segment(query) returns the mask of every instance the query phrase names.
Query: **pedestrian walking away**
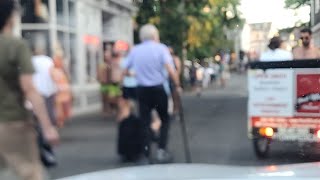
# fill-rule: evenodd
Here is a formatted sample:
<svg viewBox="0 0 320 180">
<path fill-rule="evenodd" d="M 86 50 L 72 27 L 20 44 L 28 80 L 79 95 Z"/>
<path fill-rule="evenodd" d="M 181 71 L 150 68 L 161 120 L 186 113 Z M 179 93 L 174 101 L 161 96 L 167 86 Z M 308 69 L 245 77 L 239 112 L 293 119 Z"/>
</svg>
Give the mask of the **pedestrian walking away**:
<svg viewBox="0 0 320 180">
<path fill-rule="evenodd" d="M 203 79 L 202 83 L 202 87 L 203 89 L 207 89 L 209 86 L 211 78 L 211 75 L 213 72 L 212 68 L 209 67 L 209 63 L 205 62 L 204 65 Z"/>
<path fill-rule="evenodd" d="M 105 115 L 119 115 L 119 99 L 121 98 L 122 94 L 121 86 L 123 70 L 122 70 L 121 66 L 122 54 L 117 52 L 116 44 L 115 43 L 112 47 L 108 45 L 105 54 L 105 62 L 101 67 L 98 74 L 99 80 L 101 83 L 101 91 L 104 98 L 103 97 L 104 105 L 103 103 L 103 108 Z"/>
<path fill-rule="evenodd" d="M 37 90 L 43 98 L 45 102 L 45 106 L 49 116 L 52 125 L 57 127 L 57 121 L 56 101 L 57 99 L 60 104 L 61 100 L 61 96 L 57 96 L 60 98 L 56 99 L 57 95 L 58 91 L 57 85 L 54 80 L 60 84 L 60 79 L 61 73 L 55 69 L 53 59 L 45 55 L 48 52 L 44 49 L 44 45 L 46 40 L 43 38 L 39 37 L 34 41 L 33 48 L 34 55 L 32 58 L 32 63 L 34 67 L 35 72 L 33 76 L 33 82 Z M 37 127 L 38 135 L 38 141 L 41 160 L 46 167 L 51 167 L 57 164 L 55 155 L 51 146 L 47 141 L 45 137 L 43 137 L 43 133 L 41 127 Z M 33 117 L 38 118 L 38 116 L 36 115 Z M 59 77 L 56 76 L 59 75 Z"/>
<path fill-rule="evenodd" d="M 35 86 L 38 91 L 43 97 L 45 100 L 47 110 L 49 114 L 50 119 L 53 125 L 56 125 L 55 101 L 55 96 L 57 92 L 57 87 L 54 81 L 52 76 L 52 72 L 54 69 L 54 65 L 53 60 L 49 57 L 45 55 L 46 53 L 43 44 L 45 40 L 40 40 L 39 38 L 39 41 L 35 42 L 33 45 L 34 56 L 32 57 L 32 61 L 35 71 L 35 73 L 33 77 L 33 81 Z"/>
<path fill-rule="evenodd" d="M 195 65 L 195 62 L 193 61 L 190 62 L 192 63 L 190 68 L 189 71 L 190 84 L 192 88 L 192 91 L 196 91 L 197 83 L 196 85 L 197 77 L 197 69 Z"/>
<path fill-rule="evenodd" d="M 109 99 L 109 88 L 108 83 L 110 82 L 111 74 L 111 69 L 110 65 L 112 57 L 112 48 L 111 44 L 107 44 L 105 45 L 104 56 L 104 62 L 99 65 L 97 77 L 99 82 L 101 85 L 100 89 L 101 93 L 102 109 L 102 111 L 105 116 L 109 116 L 111 113 L 111 109 Z"/>
<path fill-rule="evenodd" d="M 34 127 L 31 120 L 31 116 L 28 112 L 24 105 L 27 99 L 32 105 L 36 115 L 42 128 L 44 137 L 52 144 L 56 144 L 59 138 L 56 130 L 51 123 L 42 98 L 38 93 L 33 84 L 33 76 L 34 70 L 31 61 L 31 53 L 26 44 L 19 39 L 13 37 L 14 20 L 16 5 L 14 0 L 1 0 L 0 3 L 0 96 L 1 100 L 0 107 L 0 157 L 6 167 L 10 169 L 19 179 L 26 180 L 40 180 L 44 179 L 43 174 L 43 170 L 40 162 L 35 133 Z M 0 174 L 0 179 L 4 179 L 1 176 Z"/>
<path fill-rule="evenodd" d="M 199 68 L 197 68 L 196 73 L 196 93 L 198 97 L 200 97 L 203 89 L 202 84 L 203 86 L 204 74 L 205 68 L 200 64 Z"/>
<path fill-rule="evenodd" d="M 139 161 L 143 164 L 149 163 L 150 153 L 151 129 L 150 131 L 151 113 L 154 108 L 157 111 L 160 117 L 161 121 L 160 137 L 156 159 L 159 162 L 166 162 L 171 158 L 167 150 L 168 135 L 169 127 L 168 98 L 164 88 L 164 84 L 167 79 L 163 71 L 164 67 L 165 67 L 179 92 L 181 89 L 177 74 L 174 68 L 173 61 L 169 51 L 167 47 L 159 42 L 159 33 L 155 26 L 148 24 L 140 28 L 140 38 L 142 42 L 131 50 L 128 56 L 127 62 L 125 65 L 126 72 L 132 68 L 135 70 L 135 75 L 137 80 L 138 88 L 139 112 L 141 124 L 141 135 L 140 135 L 143 145 L 141 149 L 143 153 Z"/>
<path fill-rule="evenodd" d="M 65 121 L 70 118 L 71 114 L 72 104 L 72 96 L 71 89 L 68 76 L 67 75 L 67 71 L 64 64 L 64 56 L 63 51 L 59 44 L 57 44 L 55 49 L 55 53 L 53 61 L 54 63 L 54 67 L 51 73 L 52 73 L 52 77 L 54 82 L 57 87 L 57 92 L 55 98 L 55 105 L 56 121 L 56 125 L 60 128 L 64 126 Z"/>
</svg>

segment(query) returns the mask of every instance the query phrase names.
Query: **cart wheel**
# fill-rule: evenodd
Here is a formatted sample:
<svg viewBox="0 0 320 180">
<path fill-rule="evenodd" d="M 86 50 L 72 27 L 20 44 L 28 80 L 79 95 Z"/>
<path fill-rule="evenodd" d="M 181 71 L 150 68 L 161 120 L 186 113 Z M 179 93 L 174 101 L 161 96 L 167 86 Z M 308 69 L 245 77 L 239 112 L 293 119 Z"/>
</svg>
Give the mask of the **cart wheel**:
<svg viewBox="0 0 320 180">
<path fill-rule="evenodd" d="M 271 139 L 262 137 L 257 137 L 259 138 L 254 138 L 253 141 L 254 149 L 255 153 L 258 158 L 262 158 L 262 159 L 267 157 L 269 153 L 270 147 L 270 145 Z"/>
</svg>

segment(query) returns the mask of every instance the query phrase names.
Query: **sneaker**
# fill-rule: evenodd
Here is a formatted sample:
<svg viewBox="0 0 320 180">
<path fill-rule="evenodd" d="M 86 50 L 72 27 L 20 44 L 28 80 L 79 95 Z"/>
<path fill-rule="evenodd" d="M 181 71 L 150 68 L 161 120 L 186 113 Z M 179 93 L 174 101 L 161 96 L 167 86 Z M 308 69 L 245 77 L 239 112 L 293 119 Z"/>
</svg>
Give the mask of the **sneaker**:
<svg viewBox="0 0 320 180">
<path fill-rule="evenodd" d="M 156 162 L 161 164 L 170 163 L 171 163 L 173 159 L 171 154 L 165 150 L 163 149 L 159 149 L 157 152 L 156 158 Z"/>
<path fill-rule="evenodd" d="M 42 150 L 41 155 L 41 160 L 45 167 L 49 168 L 57 166 L 57 160 L 55 155 L 51 152 L 46 150 Z"/>
<path fill-rule="evenodd" d="M 159 139 L 159 133 L 155 132 L 152 132 L 151 134 L 151 138 L 153 142 L 158 143 Z"/>
<path fill-rule="evenodd" d="M 180 117 L 179 113 L 175 113 L 170 116 L 171 121 L 180 121 Z"/>
</svg>

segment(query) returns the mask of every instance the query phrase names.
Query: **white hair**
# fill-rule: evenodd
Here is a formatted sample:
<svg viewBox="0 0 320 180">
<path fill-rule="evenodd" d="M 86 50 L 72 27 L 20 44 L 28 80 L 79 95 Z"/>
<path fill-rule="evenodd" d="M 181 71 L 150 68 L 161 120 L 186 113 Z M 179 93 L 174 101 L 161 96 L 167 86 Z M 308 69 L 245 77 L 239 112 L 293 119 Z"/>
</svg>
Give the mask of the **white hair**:
<svg viewBox="0 0 320 180">
<path fill-rule="evenodd" d="M 147 24 L 143 26 L 142 26 L 140 30 L 139 37 L 140 35 L 140 39 L 141 41 L 152 40 L 159 40 L 159 33 L 158 29 L 153 25 L 151 24 Z"/>
</svg>

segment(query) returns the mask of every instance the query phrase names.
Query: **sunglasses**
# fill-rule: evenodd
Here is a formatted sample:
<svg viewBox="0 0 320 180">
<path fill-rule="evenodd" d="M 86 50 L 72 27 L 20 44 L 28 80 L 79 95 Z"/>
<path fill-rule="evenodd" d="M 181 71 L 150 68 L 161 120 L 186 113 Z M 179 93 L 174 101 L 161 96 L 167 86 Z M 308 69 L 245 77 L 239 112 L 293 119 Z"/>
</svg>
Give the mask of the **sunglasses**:
<svg viewBox="0 0 320 180">
<path fill-rule="evenodd" d="M 311 38 L 309 37 L 300 37 L 301 40 L 309 40 Z"/>
</svg>

